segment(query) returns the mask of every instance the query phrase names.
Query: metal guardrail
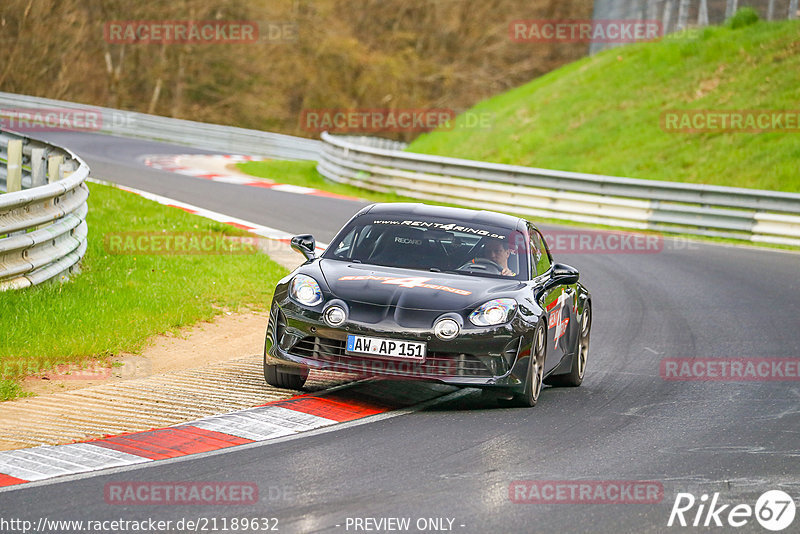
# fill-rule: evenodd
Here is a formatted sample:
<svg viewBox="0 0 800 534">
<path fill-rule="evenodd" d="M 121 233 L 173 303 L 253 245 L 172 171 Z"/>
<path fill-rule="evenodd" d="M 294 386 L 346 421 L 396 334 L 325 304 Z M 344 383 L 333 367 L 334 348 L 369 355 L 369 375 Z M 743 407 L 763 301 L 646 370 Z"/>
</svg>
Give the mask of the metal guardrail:
<svg viewBox="0 0 800 534">
<path fill-rule="evenodd" d="M 0 194 L 0 291 L 31 286 L 56 277 L 64 278 L 75 271 L 87 248 L 87 225 L 85 219 L 88 212 L 87 200 L 89 192 L 84 182 L 89 174 L 89 168 L 83 161 L 68 150 L 12 132 L 0 131 L 0 190 L 7 192 Z"/>
<path fill-rule="evenodd" d="M 679 39 L 690 38 L 693 34 L 690 30 L 704 27 L 710 24 L 721 24 L 734 15 L 739 7 L 747 6 L 756 10 L 761 18 L 771 21 L 784 18 L 796 19 L 798 15 L 798 0 L 749 0 L 742 2 L 734 0 L 595 0 L 593 4 L 593 20 L 598 22 L 626 20 L 631 21 L 659 21 L 662 35 L 674 34 L 669 38 Z M 598 40 L 590 42 L 590 54 L 614 47 L 621 46 L 625 43 L 602 42 Z"/>
<path fill-rule="evenodd" d="M 476 208 L 504 211 L 522 215 L 628 228 L 739 239 L 759 242 L 800 246 L 800 194 L 738 188 L 625 178 L 541 169 L 403 152 L 403 145 L 382 139 L 332 136 L 326 132 L 321 135 L 324 145 L 317 168 L 322 175 L 331 180 L 381 192 L 391 192 L 417 199 L 441 201 Z"/>
<path fill-rule="evenodd" d="M 206 150 L 232 154 L 253 155 L 293 160 L 317 160 L 321 145 L 320 141 L 293 136 L 172 118 L 43 98 L 0 92 L 0 106 L 6 110 L 27 110 L 36 111 L 61 110 L 85 113 L 89 112 L 98 118 L 88 131 L 182 145 Z"/>
<path fill-rule="evenodd" d="M 446 201 L 469 207 L 505 211 L 531 216 L 610 226 L 740 239 L 760 242 L 800 246 L 800 194 L 605 176 L 516 166 L 403 152 L 405 145 L 391 140 L 362 137 L 336 137 L 323 132 L 322 142 L 291 136 L 169 118 L 0 92 L 0 105 L 10 109 L 92 111 L 101 117 L 96 131 L 113 135 L 170 142 L 211 150 L 281 158 L 318 160 L 318 171 L 329 179 L 377 191 L 392 191 L 405 196 L 426 200 Z M 0 187 L 6 177 L 0 170 Z"/>
</svg>

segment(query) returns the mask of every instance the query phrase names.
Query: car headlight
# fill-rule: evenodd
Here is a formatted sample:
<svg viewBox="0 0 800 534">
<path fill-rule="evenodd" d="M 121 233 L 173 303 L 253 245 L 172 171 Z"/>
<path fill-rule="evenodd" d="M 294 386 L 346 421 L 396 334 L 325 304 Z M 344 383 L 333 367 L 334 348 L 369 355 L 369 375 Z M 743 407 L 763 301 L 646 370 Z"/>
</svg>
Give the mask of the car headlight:
<svg viewBox="0 0 800 534">
<path fill-rule="evenodd" d="M 309 306 L 313 306 L 317 305 L 323 301 L 322 293 L 318 284 L 312 277 L 298 273 L 292 280 L 290 286 L 290 296 L 300 303 Z"/>
<path fill-rule="evenodd" d="M 510 319 L 517 307 L 517 302 L 511 298 L 492 299 L 479 307 L 470 314 L 469 319 L 475 326 L 488 326 L 501 324 L 506 322 Z"/>
</svg>

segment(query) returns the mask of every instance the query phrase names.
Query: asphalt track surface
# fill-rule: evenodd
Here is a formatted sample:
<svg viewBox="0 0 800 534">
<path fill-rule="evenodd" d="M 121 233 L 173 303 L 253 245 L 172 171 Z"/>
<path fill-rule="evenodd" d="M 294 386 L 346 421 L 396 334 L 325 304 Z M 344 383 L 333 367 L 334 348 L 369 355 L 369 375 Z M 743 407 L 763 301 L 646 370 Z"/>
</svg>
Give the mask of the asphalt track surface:
<svg viewBox="0 0 800 534">
<path fill-rule="evenodd" d="M 476 392 L 400 416 L 274 442 L 123 471 L 20 487 L 0 494 L 0 518 L 100 520 L 104 519 L 277 517 L 279 532 L 355 532 L 353 518 L 409 517 L 413 533 L 419 518 L 451 518 L 453 532 L 766 532 L 753 517 L 740 529 L 666 526 L 677 493 L 718 494 L 720 504 L 753 504 L 767 490 L 780 489 L 800 500 L 800 381 L 665 381 L 660 376 L 660 361 L 665 357 L 716 358 L 762 357 L 797 358 L 800 353 L 800 256 L 791 253 L 665 240 L 662 252 L 645 254 L 561 254 L 556 259 L 577 267 L 594 300 L 594 320 L 587 375 L 582 387 L 573 389 L 545 388 L 538 406 L 532 409 L 499 408 Z M 169 145 L 84 134 L 48 134 L 48 138 L 72 149 L 88 161 L 95 176 L 290 232 L 310 232 L 325 242 L 362 204 L 357 202 L 300 195 L 214 182 L 153 170 L 138 161 L 143 154 L 193 153 L 198 151 Z M 104 502 L 104 484 L 121 481 L 246 481 L 258 483 L 262 497 L 257 505 L 223 506 L 114 506 Z M 509 498 L 509 484 L 516 480 L 604 481 L 613 480 L 657 481 L 664 486 L 663 500 L 657 504 L 513 503 Z M 692 522 L 697 506 L 685 515 Z M 799 516 L 786 533 L 800 526 Z"/>
</svg>

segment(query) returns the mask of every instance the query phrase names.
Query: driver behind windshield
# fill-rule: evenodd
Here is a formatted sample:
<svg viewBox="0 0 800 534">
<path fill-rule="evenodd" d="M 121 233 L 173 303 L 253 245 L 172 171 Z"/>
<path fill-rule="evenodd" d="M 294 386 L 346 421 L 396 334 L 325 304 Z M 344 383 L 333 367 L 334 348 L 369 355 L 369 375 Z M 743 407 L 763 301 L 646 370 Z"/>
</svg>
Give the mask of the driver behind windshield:
<svg viewBox="0 0 800 534">
<path fill-rule="evenodd" d="M 511 270 L 508 265 L 508 261 L 511 254 L 511 250 L 509 244 L 503 240 L 489 240 L 484 246 L 480 256 L 471 260 L 473 264 L 488 260 L 496 264 L 501 268 L 500 274 L 504 276 L 516 276 L 516 273 Z"/>
</svg>

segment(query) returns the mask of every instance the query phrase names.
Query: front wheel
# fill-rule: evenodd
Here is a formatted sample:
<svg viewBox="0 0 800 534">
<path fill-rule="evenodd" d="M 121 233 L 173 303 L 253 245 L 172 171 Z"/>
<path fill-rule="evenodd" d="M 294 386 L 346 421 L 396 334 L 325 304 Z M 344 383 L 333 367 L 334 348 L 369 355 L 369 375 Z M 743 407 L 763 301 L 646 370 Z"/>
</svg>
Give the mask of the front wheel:
<svg viewBox="0 0 800 534">
<path fill-rule="evenodd" d="M 302 367 L 285 366 L 274 364 L 269 364 L 264 362 L 264 373 L 265 381 L 270 385 L 278 388 L 298 390 L 302 388 L 306 381 L 309 373 L 309 369 Z"/>
<path fill-rule="evenodd" d="M 266 383 L 271 386 L 284 389 L 300 390 L 306 382 L 310 370 L 306 367 L 291 366 L 268 363 L 267 358 L 267 354 L 269 338 L 269 331 L 265 342 L 263 360 L 263 370 Z"/>
<path fill-rule="evenodd" d="M 502 399 L 497 400 L 503 406 L 534 407 L 537 403 L 542 390 L 545 357 L 546 339 L 544 325 L 540 323 L 535 331 L 533 345 L 531 349 L 531 360 L 528 366 L 524 390 L 522 393 L 515 394 L 513 398 L 508 400 Z"/>
</svg>

